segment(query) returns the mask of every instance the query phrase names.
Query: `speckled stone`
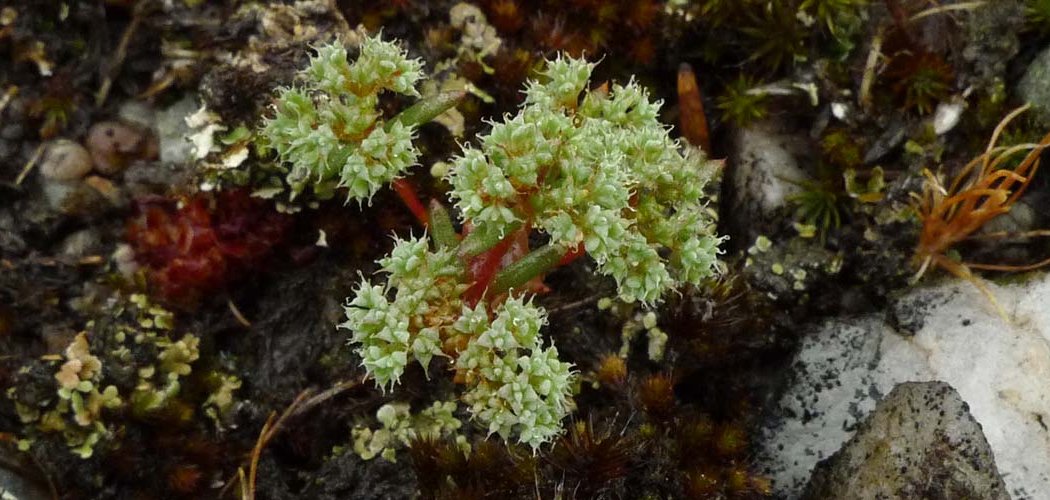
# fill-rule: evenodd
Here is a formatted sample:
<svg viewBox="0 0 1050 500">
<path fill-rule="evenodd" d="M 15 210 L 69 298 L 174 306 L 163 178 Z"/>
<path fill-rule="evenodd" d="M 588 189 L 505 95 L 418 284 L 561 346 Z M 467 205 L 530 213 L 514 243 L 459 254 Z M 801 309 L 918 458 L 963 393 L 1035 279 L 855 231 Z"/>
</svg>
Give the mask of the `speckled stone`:
<svg viewBox="0 0 1050 500">
<path fill-rule="evenodd" d="M 980 426 L 970 413 L 967 405 L 952 387 L 942 382 L 907 382 L 898 385 L 878 404 L 872 413 L 860 426 L 853 438 L 832 456 L 818 463 L 802 498 L 808 500 L 821 500 L 835 498 L 869 499 L 912 498 L 978 498 L 988 500 L 1009 500 L 1005 485 L 997 470 L 992 452 Z"/>
<path fill-rule="evenodd" d="M 1050 487 L 1050 383 L 1050 309 L 1046 304 L 1050 291 L 1050 274 L 1031 275 L 1025 281 L 1003 286 L 986 282 L 1006 318 L 971 283 L 954 279 L 909 290 L 882 313 L 845 316 L 821 321 L 809 326 L 786 378 L 786 389 L 767 412 L 756 460 L 763 473 L 772 479 L 777 498 L 799 498 L 818 462 L 832 456 L 861 428 L 880 400 L 901 382 L 942 381 L 955 389 L 984 433 L 1010 497 L 1016 500 L 1045 500 Z M 890 496 L 880 498 L 990 498 L 982 496 Z M 831 498 L 865 498 L 852 496 Z"/>
<path fill-rule="evenodd" d="M 731 190 L 729 199 L 732 209 L 727 215 L 728 222 L 734 230 L 734 236 L 750 241 L 760 234 L 769 234 L 782 224 L 782 218 L 792 210 L 791 198 L 802 191 L 802 185 L 810 179 L 800 166 L 800 161 L 808 161 L 805 141 L 798 141 L 797 131 L 785 130 L 785 125 L 772 121 L 763 121 L 735 131 L 731 151 L 728 156 L 732 164 L 727 170 L 727 182 Z"/>
</svg>

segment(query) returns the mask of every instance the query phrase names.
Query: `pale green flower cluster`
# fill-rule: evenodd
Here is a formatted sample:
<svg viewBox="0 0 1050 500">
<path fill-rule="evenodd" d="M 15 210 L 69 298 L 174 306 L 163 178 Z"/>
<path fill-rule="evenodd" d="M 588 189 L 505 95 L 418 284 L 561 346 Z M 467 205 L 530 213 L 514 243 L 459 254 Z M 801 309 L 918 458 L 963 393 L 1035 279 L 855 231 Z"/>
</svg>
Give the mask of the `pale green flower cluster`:
<svg viewBox="0 0 1050 500">
<path fill-rule="evenodd" d="M 698 152 L 683 153 L 657 118 L 660 102 L 651 101 L 646 90 L 634 82 L 604 90 L 585 91 L 594 65 L 581 60 L 562 58 L 549 62 L 542 82 L 530 82 L 524 107 L 514 116 L 495 124 L 478 149 L 468 146 L 450 169 L 451 195 L 465 220 L 507 231 L 527 219 L 549 234 L 552 242 L 571 249 L 580 245 L 597 261 L 599 271 L 616 279 L 622 299 L 652 303 L 681 282 L 697 283 L 715 272 L 720 238 L 714 234 L 714 221 L 707 210 L 703 188 L 718 167 Z"/>
<path fill-rule="evenodd" d="M 587 91 L 593 65 L 581 60 L 561 58 L 549 62 L 542 82 L 530 82 L 524 107 L 514 116 L 494 125 L 477 147 L 466 147 L 448 173 L 453 198 L 465 223 L 475 230 L 458 245 L 446 213 L 444 230 L 439 217 L 432 220 L 437 250 L 431 250 L 426 239 L 402 239 L 380 264 L 388 279 L 384 286 L 363 280 L 346 309 L 347 321 L 340 326 L 353 331 L 351 342 L 370 376 L 383 388 L 395 386 L 412 359 L 426 369 L 435 355 L 451 357 L 457 380 L 466 386 L 462 399 L 473 417 L 490 432 L 537 448 L 562 433 L 561 421 L 572 410 L 575 376 L 570 363 L 559 361 L 556 347 L 544 347 L 539 331 L 547 321 L 543 310 L 513 293 L 503 302 L 468 303 L 461 297 L 468 286 L 467 261 L 524 225 L 546 231 L 552 243 L 508 265 L 491 283 L 513 283 L 521 272 L 526 280 L 541 275 L 570 249 L 583 248 L 597 261 L 599 271 L 616 279 L 623 300 L 651 304 L 680 283 L 699 283 L 716 272 L 719 242 L 703 189 L 719 166 L 696 151 L 683 151 L 657 118 L 660 103 L 651 100 L 644 88 L 635 83 Z M 346 85 L 339 76 L 318 72 L 316 78 L 332 88 Z M 513 284 L 501 284 L 494 296 L 514 288 Z"/>
<path fill-rule="evenodd" d="M 339 326 L 353 331 L 351 342 L 357 346 L 356 352 L 363 360 L 363 365 L 380 387 L 391 387 L 398 382 L 411 357 L 426 369 L 433 357 L 442 355 L 442 339 L 458 314 L 461 305 L 460 296 L 467 286 L 462 283 L 462 268 L 452 250 L 429 251 L 426 238 L 411 238 L 406 240 L 398 240 L 391 254 L 379 261 L 382 271 L 389 275 L 385 285 L 375 285 L 364 279 L 346 308 L 347 321 Z M 388 297 L 394 289 L 393 300 Z"/>
<path fill-rule="evenodd" d="M 308 67 L 299 73 L 300 84 L 280 89 L 274 117 L 266 121 L 261 132 L 266 144 L 289 169 L 286 178 L 294 197 L 310 187 L 318 198 L 330 198 L 339 187 L 348 189 L 348 200 L 369 200 L 377 190 L 416 163 L 419 153 L 412 143 L 414 128 L 397 121 L 384 122 L 378 107 L 378 96 L 383 90 L 418 97 L 415 84 L 422 76 L 422 62 L 409 58 L 396 44 L 367 36 L 361 44 L 359 57 L 352 63 L 348 62 L 346 49 L 339 41 L 317 47 Z"/>
<path fill-rule="evenodd" d="M 544 349 L 539 331 L 546 321 L 545 314 L 541 309 L 519 298 L 511 298 L 494 309 L 492 320 L 485 304 L 469 307 L 460 299 L 464 290 L 462 268 L 452 250 L 429 251 L 426 239 L 398 240 L 391 254 L 379 262 L 388 279 L 386 285 L 375 285 L 364 279 L 346 308 L 347 321 L 339 326 L 353 331 L 351 340 L 366 370 L 382 388 L 397 384 L 411 358 L 427 369 L 434 356 L 444 356 L 443 346 L 458 356 L 454 365 L 469 388 L 463 397 L 475 419 L 505 439 L 517 434 L 519 441 L 536 447 L 560 434 L 562 420 L 572 408 L 571 392 L 574 376 L 570 363 L 561 362 L 553 346 Z"/>
<path fill-rule="evenodd" d="M 544 349 L 539 330 L 546 322 L 545 311 L 519 298 L 511 298 L 492 311 L 495 319 L 490 321 L 485 306 L 464 309 L 462 317 L 456 322 L 455 328 L 472 339 L 467 348 L 456 360 L 456 368 L 464 374 L 468 389 L 463 398 L 474 418 L 486 425 L 490 434 L 497 433 L 507 441 L 514 434 L 520 443 L 528 444 L 534 449 L 562 433 L 561 422 L 574 406 L 571 396 L 574 377 L 571 364 L 559 361 L 557 349 L 553 346 Z"/>
</svg>

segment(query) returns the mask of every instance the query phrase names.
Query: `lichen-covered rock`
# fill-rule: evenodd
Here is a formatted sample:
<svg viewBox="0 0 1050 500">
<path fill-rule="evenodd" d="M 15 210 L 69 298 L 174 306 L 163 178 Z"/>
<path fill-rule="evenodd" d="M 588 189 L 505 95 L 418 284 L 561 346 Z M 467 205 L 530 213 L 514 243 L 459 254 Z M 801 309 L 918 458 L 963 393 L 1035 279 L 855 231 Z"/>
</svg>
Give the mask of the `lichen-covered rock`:
<svg viewBox="0 0 1050 500">
<path fill-rule="evenodd" d="M 1010 319 L 1003 321 L 989 301 L 968 282 L 953 280 L 940 285 L 916 289 L 895 301 L 890 319 L 880 314 L 835 318 L 813 326 L 803 340 L 791 369 L 789 386 L 771 410 L 764 430 L 759 460 L 765 473 L 771 477 L 777 495 L 793 499 L 800 494 L 817 462 L 834 454 L 854 433 L 882 396 L 902 382 L 935 380 L 951 384 L 967 404 L 975 420 L 981 424 L 1011 498 L 1039 500 L 1050 487 L 1050 433 L 1044 423 L 1050 413 L 1050 387 L 1046 382 L 1050 369 L 1050 314 L 1044 302 L 1050 293 L 1050 279 L 1045 275 L 1009 287 L 986 283 Z"/>
<path fill-rule="evenodd" d="M 956 498 L 1009 499 L 1005 485 L 996 468 L 993 455 L 980 426 L 969 412 L 969 408 L 956 391 L 943 382 L 908 382 L 897 385 L 877 406 L 875 410 L 861 426 L 854 437 L 832 456 L 818 464 L 803 495 L 807 499 L 851 498 L 862 499 L 916 498 Z"/>
<path fill-rule="evenodd" d="M 797 302 L 804 299 L 813 291 L 813 287 L 826 282 L 828 276 L 835 276 L 841 271 L 844 258 L 843 252 L 834 252 L 822 246 L 817 238 L 805 238 L 797 237 L 782 241 L 774 242 L 763 236 L 759 236 L 749 248 L 744 273 L 751 284 L 771 297 L 788 302 Z"/>
<path fill-rule="evenodd" d="M 1020 44 L 1018 33 L 1023 29 L 1025 2 L 1017 0 L 999 0 L 988 4 L 983 8 L 975 8 L 964 12 L 960 17 L 965 37 L 965 45 L 961 52 L 966 68 L 965 84 L 977 87 L 987 87 L 1005 75 L 1008 62 L 1019 52 Z"/>
<path fill-rule="evenodd" d="M 173 335 L 174 317 L 172 313 L 149 302 L 143 294 L 133 294 L 129 296 L 115 295 L 105 302 L 105 311 L 89 322 L 63 349 L 63 354 L 33 360 L 19 369 L 13 385 L 4 391 L 23 425 L 17 435 L 19 448 L 24 451 L 63 442 L 71 453 L 82 459 L 89 459 L 101 450 L 101 455 L 120 448 L 130 418 L 144 421 L 172 408 L 192 408 L 201 403 L 181 394 L 184 385 L 188 385 L 195 361 L 200 357 L 200 339 L 193 334 Z M 227 394 L 220 398 L 207 398 L 200 408 L 221 426 L 221 418 L 232 402 Z M 216 371 L 211 375 L 226 378 L 227 384 L 204 384 L 228 392 L 241 383 L 235 377 Z"/>
</svg>

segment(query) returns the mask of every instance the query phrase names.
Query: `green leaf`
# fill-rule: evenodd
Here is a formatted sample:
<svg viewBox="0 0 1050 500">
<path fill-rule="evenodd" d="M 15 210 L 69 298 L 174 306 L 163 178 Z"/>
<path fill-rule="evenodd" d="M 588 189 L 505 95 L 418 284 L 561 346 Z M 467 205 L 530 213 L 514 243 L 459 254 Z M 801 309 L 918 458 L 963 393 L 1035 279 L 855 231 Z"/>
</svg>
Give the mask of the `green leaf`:
<svg viewBox="0 0 1050 500">
<path fill-rule="evenodd" d="M 512 233 L 520 227 L 521 223 L 519 220 L 506 225 L 488 224 L 480 224 L 464 238 L 460 244 L 457 252 L 460 257 L 464 258 L 468 258 L 476 256 L 490 249 L 500 242 L 503 238 Z"/>
<path fill-rule="evenodd" d="M 429 208 L 430 233 L 437 249 L 445 249 L 455 247 L 458 243 L 458 237 L 453 227 L 450 215 L 446 208 L 438 200 L 431 200 Z"/>
<path fill-rule="evenodd" d="M 410 127 L 416 127 L 432 120 L 446 111 L 456 106 L 467 95 L 465 90 L 440 93 L 423 99 L 400 113 L 384 126 L 388 131 L 392 125 L 399 122 Z"/>
<path fill-rule="evenodd" d="M 523 285 L 529 281 L 555 268 L 567 252 L 565 248 L 559 245 L 547 245 L 533 251 L 499 272 L 493 280 L 488 293 L 493 296 Z"/>
</svg>

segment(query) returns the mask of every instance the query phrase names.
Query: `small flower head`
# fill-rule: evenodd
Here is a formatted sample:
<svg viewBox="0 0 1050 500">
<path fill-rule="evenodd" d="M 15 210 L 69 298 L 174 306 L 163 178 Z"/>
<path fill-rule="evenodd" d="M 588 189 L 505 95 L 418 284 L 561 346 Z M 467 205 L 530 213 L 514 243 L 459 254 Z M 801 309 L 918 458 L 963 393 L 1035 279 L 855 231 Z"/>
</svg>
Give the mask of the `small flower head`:
<svg viewBox="0 0 1050 500">
<path fill-rule="evenodd" d="M 705 207 L 704 187 L 717 166 L 698 153 L 683 153 L 657 118 L 661 102 L 651 100 L 646 89 L 633 81 L 607 90 L 585 92 L 594 65 L 578 59 L 563 57 L 550 61 L 541 81 L 528 84 L 525 106 L 516 115 L 494 125 L 488 135 L 481 138 L 481 149 L 467 148 L 450 171 L 451 195 L 466 221 L 505 230 L 523 219 L 548 233 L 552 242 L 566 248 L 583 247 L 597 262 L 599 271 L 616 279 L 622 299 L 652 303 L 682 282 L 697 283 L 714 273 L 720 238 L 714 235 L 713 219 Z"/>
<path fill-rule="evenodd" d="M 447 314 L 449 309 L 458 310 L 461 303 L 459 297 L 465 287 L 460 284 L 461 269 L 451 250 L 430 251 L 425 237 L 398 240 L 390 255 L 379 261 L 382 271 L 388 274 L 387 285 L 373 285 L 369 280 L 363 280 L 345 309 L 347 321 L 339 326 L 352 332 L 350 343 L 356 346 L 355 352 L 362 358 L 362 365 L 381 388 L 391 387 L 399 381 L 410 360 L 415 360 L 426 370 L 434 356 L 442 356 L 442 330 L 450 327 L 455 318 Z"/>
<path fill-rule="evenodd" d="M 528 302 L 511 298 L 494 311 L 495 319 L 489 322 L 483 306 L 474 309 L 466 308 L 463 315 L 466 320 L 456 326 L 468 327 L 474 339 L 457 360 L 456 367 L 463 372 L 470 388 L 463 397 L 473 416 L 492 433 L 496 433 L 506 440 L 515 435 L 520 443 L 529 444 L 534 450 L 562 433 L 561 421 L 573 408 L 571 396 L 575 376 L 571 364 L 559 361 L 556 347 L 543 348 L 539 330 L 546 320 L 542 310 Z"/>
<path fill-rule="evenodd" d="M 300 72 L 298 85 L 279 90 L 274 116 L 264 122 L 261 135 L 265 144 L 276 153 L 279 161 L 289 167 L 286 179 L 294 197 L 310 187 L 318 198 L 330 197 L 335 187 L 346 188 L 349 200 L 363 201 L 371 198 L 382 186 L 401 175 L 418 161 L 419 152 L 412 143 L 414 127 L 397 122 L 385 123 L 378 109 L 378 95 L 385 91 L 418 97 L 415 84 L 422 76 L 422 62 L 411 58 L 395 44 L 370 36 L 362 42 L 358 59 L 348 62 L 346 48 L 339 41 L 316 47 L 307 67 Z"/>
</svg>

